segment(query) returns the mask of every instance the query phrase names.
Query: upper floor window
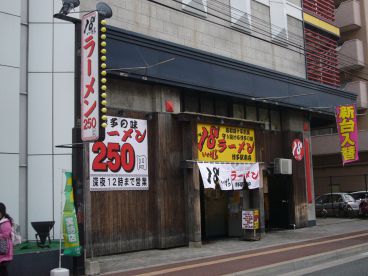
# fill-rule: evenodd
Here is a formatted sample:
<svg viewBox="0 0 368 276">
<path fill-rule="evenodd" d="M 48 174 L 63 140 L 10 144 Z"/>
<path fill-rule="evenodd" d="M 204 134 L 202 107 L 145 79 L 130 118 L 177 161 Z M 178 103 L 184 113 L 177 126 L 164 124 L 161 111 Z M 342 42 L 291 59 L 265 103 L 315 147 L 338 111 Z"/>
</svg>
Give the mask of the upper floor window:
<svg viewBox="0 0 368 276">
<path fill-rule="evenodd" d="M 202 16 L 207 16 L 207 0 L 182 0 L 182 6 L 183 10 L 196 14 Z"/>
</svg>

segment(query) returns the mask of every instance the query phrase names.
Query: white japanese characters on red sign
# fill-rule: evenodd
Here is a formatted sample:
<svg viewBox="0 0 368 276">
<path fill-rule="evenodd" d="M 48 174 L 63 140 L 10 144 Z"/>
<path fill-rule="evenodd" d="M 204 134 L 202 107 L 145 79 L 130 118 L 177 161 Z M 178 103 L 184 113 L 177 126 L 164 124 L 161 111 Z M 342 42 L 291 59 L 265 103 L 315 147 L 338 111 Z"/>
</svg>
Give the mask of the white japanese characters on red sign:
<svg viewBox="0 0 368 276">
<path fill-rule="evenodd" d="M 90 170 L 90 191 L 120 190 L 148 190 L 149 186 L 148 177 L 148 145 L 147 141 L 148 137 L 147 125 L 147 121 L 135 119 L 115 117 L 108 116 L 105 138 L 104 142 L 96 142 L 90 145 L 90 162 L 89 166 Z"/>
<path fill-rule="evenodd" d="M 81 137 L 82 141 L 95 141 L 99 139 L 99 129 L 100 125 L 99 118 L 99 42 L 99 33 L 98 12 L 93 12 L 83 16 L 81 27 L 82 34 L 81 39 L 81 115 Z"/>
<path fill-rule="evenodd" d="M 297 161 L 301 161 L 303 158 L 304 154 L 304 150 L 303 143 L 298 139 L 294 139 L 293 143 L 292 144 L 292 153 L 294 157 Z"/>
</svg>

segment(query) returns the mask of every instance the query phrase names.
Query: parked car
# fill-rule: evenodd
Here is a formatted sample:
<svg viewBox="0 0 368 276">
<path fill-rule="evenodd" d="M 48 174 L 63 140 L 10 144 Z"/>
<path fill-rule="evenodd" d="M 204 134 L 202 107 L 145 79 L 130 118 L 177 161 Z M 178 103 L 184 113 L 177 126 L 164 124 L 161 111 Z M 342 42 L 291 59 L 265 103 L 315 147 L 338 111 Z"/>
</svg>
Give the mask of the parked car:
<svg viewBox="0 0 368 276">
<path fill-rule="evenodd" d="M 362 217 L 363 216 L 367 216 L 368 214 L 368 192 L 366 191 L 356 191 L 358 192 L 353 192 L 349 194 L 356 200 L 359 205 L 359 210 L 358 215 Z"/>
<path fill-rule="evenodd" d="M 350 195 L 346 193 L 329 193 L 320 196 L 316 198 L 315 202 L 316 210 L 316 215 L 324 217 L 327 216 L 336 216 L 340 217 L 342 216 L 349 217 L 353 217 L 359 214 L 359 203 L 355 201 L 355 199 Z"/>
<path fill-rule="evenodd" d="M 355 192 L 349 193 L 356 201 L 360 203 L 363 200 L 367 198 L 368 198 L 368 192 L 366 191 L 357 191 Z"/>
<path fill-rule="evenodd" d="M 359 216 L 362 217 L 368 216 L 368 199 L 362 199 L 359 205 Z"/>
</svg>

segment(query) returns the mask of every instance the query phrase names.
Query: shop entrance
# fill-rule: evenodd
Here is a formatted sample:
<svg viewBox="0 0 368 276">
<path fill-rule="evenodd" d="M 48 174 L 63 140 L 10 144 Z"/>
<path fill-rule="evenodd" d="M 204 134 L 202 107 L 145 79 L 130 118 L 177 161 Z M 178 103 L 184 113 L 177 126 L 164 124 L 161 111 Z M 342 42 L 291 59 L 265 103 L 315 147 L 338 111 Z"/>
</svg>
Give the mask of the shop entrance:
<svg viewBox="0 0 368 276">
<path fill-rule="evenodd" d="M 201 182 L 201 222 L 202 240 L 207 241 L 220 238 L 233 237 L 241 237 L 241 221 L 242 199 L 242 191 L 223 191 L 219 189 L 203 189 L 203 186 Z"/>
<path fill-rule="evenodd" d="M 268 177 L 268 203 L 269 207 L 267 208 L 269 213 L 268 215 L 269 219 L 269 223 L 268 228 L 289 228 L 291 223 L 290 208 L 292 205 L 292 196 L 291 198 L 292 189 L 291 191 L 292 180 L 291 176 L 287 175 L 272 175 Z"/>
</svg>

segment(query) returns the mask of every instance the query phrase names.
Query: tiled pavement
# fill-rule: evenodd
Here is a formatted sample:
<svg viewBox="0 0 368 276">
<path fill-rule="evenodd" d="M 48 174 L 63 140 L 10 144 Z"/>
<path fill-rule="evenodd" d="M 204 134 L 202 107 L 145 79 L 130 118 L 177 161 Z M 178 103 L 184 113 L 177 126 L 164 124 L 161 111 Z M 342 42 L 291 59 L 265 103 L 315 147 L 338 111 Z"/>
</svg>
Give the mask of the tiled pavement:
<svg viewBox="0 0 368 276">
<path fill-rule="evenodd" d="M 317 226 L 293 230 L 285 230 L 269 232 L 259 241 L 241 241 L 238 239 L 232 239 L 220 240 L 204 244 L 201 248 L 191 248 L 185 247 L 162 250 L 150 250 L 96 258 L 92 261 L 98 261 L 100 266 L 101 274 L 116 271 L 126 271 L 134 269 L 142 269 L 188 261 L 199 260 L 206 258 L 237 253 L 245 254 L 249 251 L 260 249 L 273 246 L 284 246 L 288 244 L 300 242 L 337 235 L 368 230 L 368 219 L 362 219 L 327 218 L 327 219 L 317 219 Z"/>
</svg>

